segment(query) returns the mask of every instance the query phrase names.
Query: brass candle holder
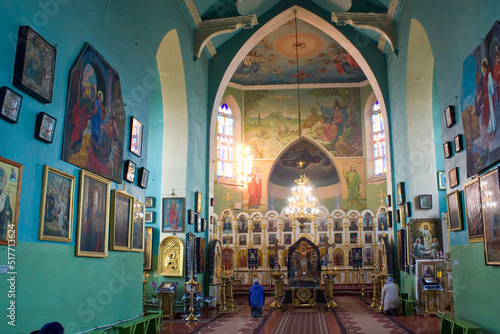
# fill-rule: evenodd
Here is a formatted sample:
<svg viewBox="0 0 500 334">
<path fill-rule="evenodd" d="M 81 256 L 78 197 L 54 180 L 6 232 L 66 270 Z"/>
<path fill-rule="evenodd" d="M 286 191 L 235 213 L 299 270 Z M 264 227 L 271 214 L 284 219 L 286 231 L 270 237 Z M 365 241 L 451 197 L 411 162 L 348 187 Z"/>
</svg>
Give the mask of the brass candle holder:
<svg viewBox="0 0 500 334">
<path fill-rule="evenodd" d="M 193 303 L 193 299 L 195 287 L 195 283 L 196 283 L 193 279 L 193 275 L 191 275 L 191 280 L 187 283 L 190 284 L 190 306 L 189 310 L 190 314 L 189 315 L 185 320 L 186 321 L 193 322 L 198 321 L 198 318 L 193 314 L 194 310 Z"/>
<path fill-rule="evenodd" d="M 282 273 L 277 270 L 271 273 L 271 275 L 275 282 L 274 302 L 269 306 L 276 309 L 281 308 L 283 308 L 283 304 L 279 302 L 279 299 L 282 295 L 281 291 L 283 290 L 283 273 Z"/>
<path fill-rule="evenodd" d="M 333 300 L 334 280 L 337 275 L 337 273 L 330 270 L 324 277 L 325 281 L 325 285 L 327 285 L 327 287 L 326 287 L 329 292 L 329 300 L 327 304 L 326 303 L 325 308 L 330 308 L 332 309 L 338 307 L 338 304 Z"/>
</svg>

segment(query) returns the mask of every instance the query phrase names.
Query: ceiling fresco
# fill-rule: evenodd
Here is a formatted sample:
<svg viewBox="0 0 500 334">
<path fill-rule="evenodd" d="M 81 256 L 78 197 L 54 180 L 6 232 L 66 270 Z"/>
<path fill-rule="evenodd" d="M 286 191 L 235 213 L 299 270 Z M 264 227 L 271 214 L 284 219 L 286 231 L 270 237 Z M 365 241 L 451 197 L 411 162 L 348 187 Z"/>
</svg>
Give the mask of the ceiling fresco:
<svg viewBox="0 0 500 334">
<path fill-rule="evenodd" d="M 268 35 L 255 46 L 242 61 L 232 77 L 231 82 L 237 84 L 245 86 L 276 85 L 281 84 L 297 84 L 297 79 L 302 84 L 360 83 L 366 81 L 366 77 L 354 58 L 338 43 L 320 30 L 306 22 L 298 19 L 297 24 L 297 40 L 295 32 L 295 20 L 290 20 Z M 297 70 L 296 51 L 298 51 L 298 73 Z"/>
</svg>

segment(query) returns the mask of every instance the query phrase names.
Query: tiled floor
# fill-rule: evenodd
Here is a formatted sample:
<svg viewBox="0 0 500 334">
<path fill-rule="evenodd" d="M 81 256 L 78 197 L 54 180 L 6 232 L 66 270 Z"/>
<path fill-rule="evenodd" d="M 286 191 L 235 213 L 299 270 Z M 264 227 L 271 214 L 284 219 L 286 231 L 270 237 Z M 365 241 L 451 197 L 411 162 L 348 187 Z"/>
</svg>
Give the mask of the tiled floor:
<svg viewBox="0 0 500 334">
<path fill-rule="evenodd" d="M 215 310 L 204 312 L 197 322 L 188 323 L 182 319 L 180 314 L 173 320 L 164 320 L 163 325 L 162 334 L 214 333 L 218 334 L 235 333 L 248 334 L 252 333 L 259 334 L 273 334 L 280 320 L 284 314 L 282 310 L 275 311 L 269 308 L 269 304 L 273 301 L 272 298 L 266 298 L 266 304 L 262 318 L 256 320 L 250 316 L 250 309 L 248 305 L 248 296 L 241 295 L 236 297 L 235 302 L 236 308 L 225 313 L 221 313 Z M 391 318 L 414 333 L 419 334 L 439 334 L 440 318 L 432 316 L 428 317 L 420 316 L 397 316 Z M 341 326 L 339 326 L 332 312 L 326 312 L 322 309 L 310 309 L 311 311 L 324 312 L 330 333 L 342 333 Z M 302 332 L 299 334 L 308 334 Z"/>
</svg>

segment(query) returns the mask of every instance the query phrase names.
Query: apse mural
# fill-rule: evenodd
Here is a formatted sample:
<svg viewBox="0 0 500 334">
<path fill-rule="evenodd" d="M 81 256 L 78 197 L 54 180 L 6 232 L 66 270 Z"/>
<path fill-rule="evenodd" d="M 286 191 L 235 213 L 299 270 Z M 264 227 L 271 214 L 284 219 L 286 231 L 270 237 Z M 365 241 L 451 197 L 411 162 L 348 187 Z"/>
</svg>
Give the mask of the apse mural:
<svg viewBox="0 0 500 334">
<path fill-rule="evenodd" d="M 295 22 L 293 18 L 265 37 L 246 55 L 232 77 L 231 82 L 247 86 L 254 85 L 297 84 L 297 79 L 304 83 L 359 83 L 366 81 L 366 77 L 354 58 L 336 41 L 324 33 L 308 23 L 299 19 L 297 21 L 297 41 L 295 31 Z M 296 53 L 298 49 L 299 72 L 297 75 L 297 60 Z"/>
<path fill-rule="evenodd" d="M 324 147 L 334 157 L 363 157 L 361 104 L 359 88 L 319 88 L 317 89 L 301 89 L 300 93 L 301 101 L 301 125 L 302 135 L 313 140 Z M 299 122 L 297 96 L 297 90 L 262 90 L 246 91 L 244 108 L 245 116 L 244 128 L 245 134 L 245 143 L 250 149 L 251 155 L 257 159 L 274 159 L 291 142 L 299 137 Z"/>
</svg>

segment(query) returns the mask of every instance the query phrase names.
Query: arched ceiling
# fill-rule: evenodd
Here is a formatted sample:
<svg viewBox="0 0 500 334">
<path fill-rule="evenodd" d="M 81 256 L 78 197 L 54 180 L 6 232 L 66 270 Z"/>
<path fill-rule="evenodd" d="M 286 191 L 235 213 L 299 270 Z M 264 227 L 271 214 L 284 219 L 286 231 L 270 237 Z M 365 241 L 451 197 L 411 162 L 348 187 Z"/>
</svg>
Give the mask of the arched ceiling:
<svg viewBox="0 0 500 334">
<path fill-rule="evenodd" d="M 237 68 L 231 80 L 232 83 L 244 86 L 281 85 L 297 84 L 297 80 L 304 84 L 330 84 L 361 83 L 366 81 L 366 77 L 354 58 L 336 41 L 317 28 L 302 20 L 297 19 L 297 37 L 295 33 L 295 20 L 292 19 L 279 27 L 264 38 L 250 51 Z"/>
</svg>

